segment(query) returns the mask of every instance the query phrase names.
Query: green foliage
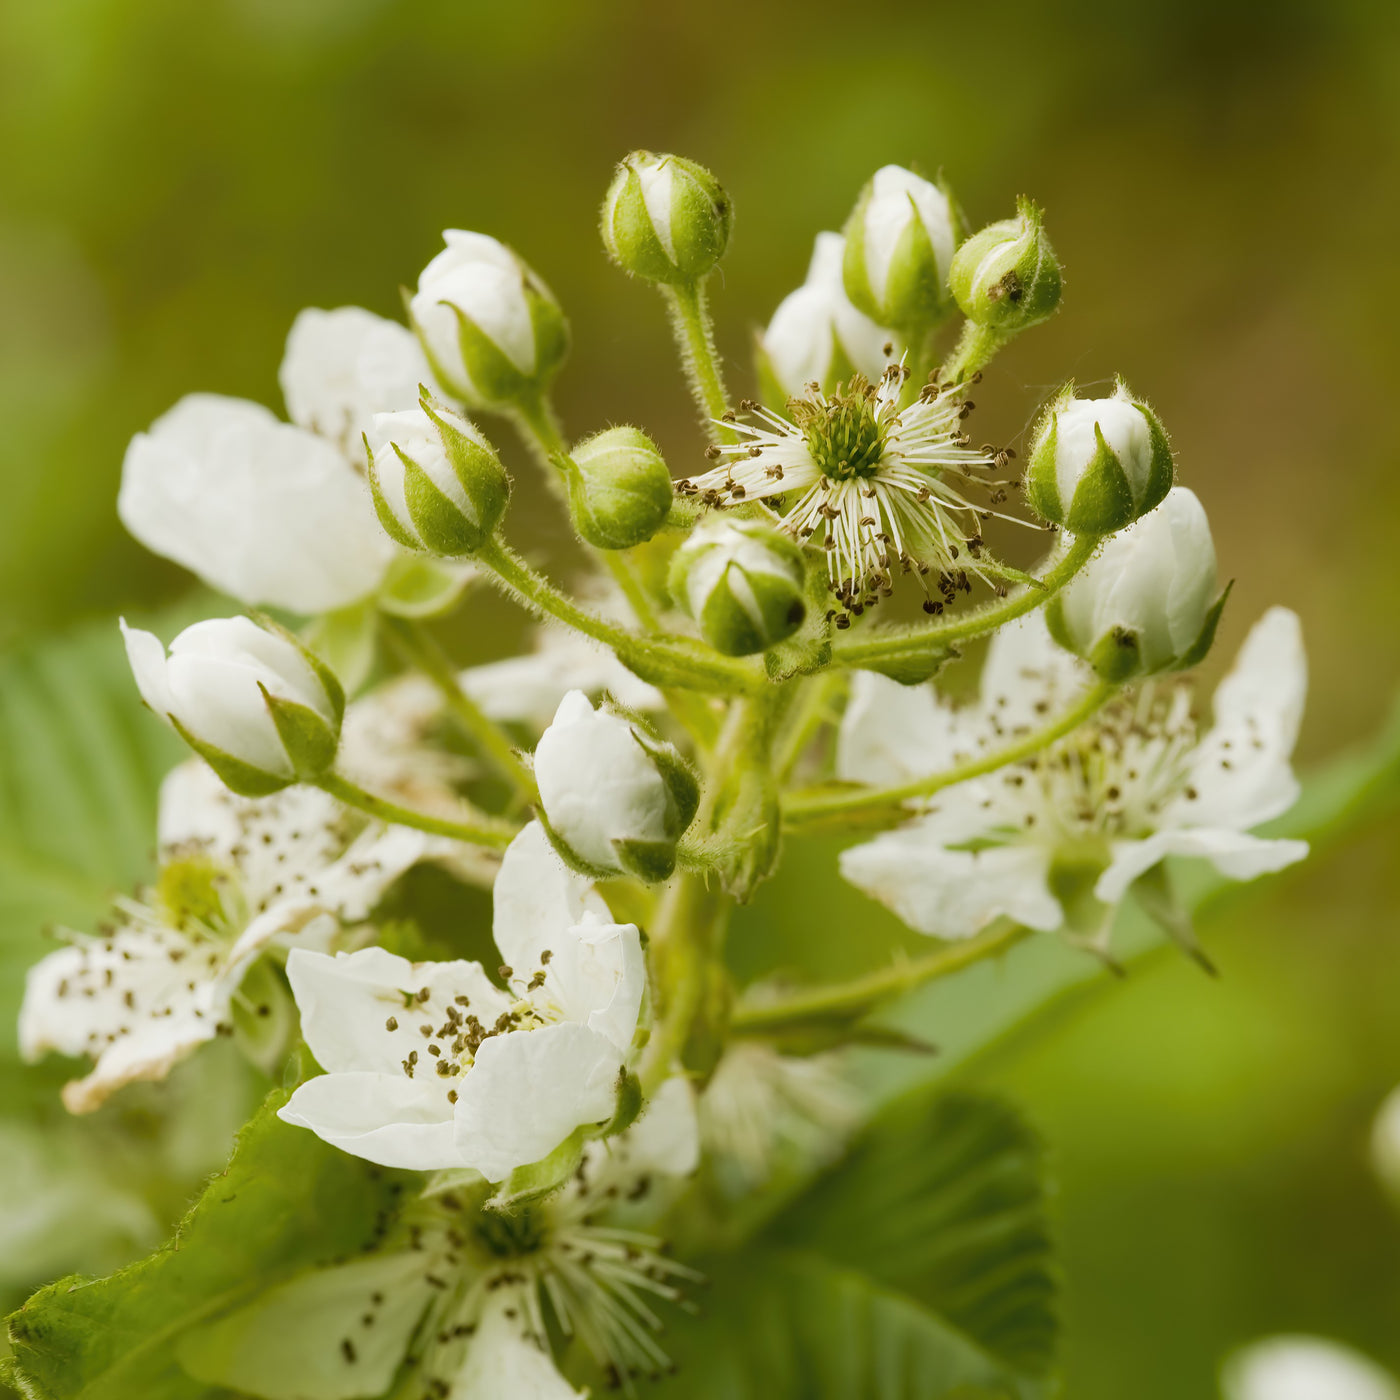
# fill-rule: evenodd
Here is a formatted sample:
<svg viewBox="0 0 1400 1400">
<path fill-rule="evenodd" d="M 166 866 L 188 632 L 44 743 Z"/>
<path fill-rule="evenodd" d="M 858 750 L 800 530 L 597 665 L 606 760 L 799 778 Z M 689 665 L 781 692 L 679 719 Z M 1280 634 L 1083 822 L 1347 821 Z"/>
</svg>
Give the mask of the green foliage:
<svg viewBox="0 0 1400 1400">
<path fill-rule="evenodd" d="M 679 1369 L 664 1395 L 793 1400 L 972 1400 L 976 1397 L 1038 1397 L 1050 1394 L 1057 1327 L 1043 1154 L 1039 1141 L 1014 1110 L 996 1101 L 968 1094 L 934 1095 L 924 1090 L 897 1102 L 877 1117 L 840 1164 L 785 1209 L 738 1254 L 700 1261 L 711 1282 L 702 1315 L 668 1326 L 665 1345 Z"/>
<path fill-rule="evenodd" d="M 281 1123 L 275 1113 L 289 1095 L 276 1089 L 240 1135 L 230 1166 L 212 1181 L 168 1245 L 150 1257 L 98 1282 L 70 1276 L 43 1289 L 9 1320 L 10 1356 L 7 1380 L 36 1400 L 191 1400 L 211 1392 L 181 1371 L 173 1350 L 186 1331 L 306 1268 L 353 1254 L 370 1243 L 377 1219 L 401 1188 L 393 1176 L 325 1145 L 311 1134 Z"/>
<path fill-rule="evenodd" d="M 857 1142 L 845 1162 L 774 1221 L 769 1233 L 783 1242 L 812 1248 L 837 1263 L 864 1270 L 880 1284 L 908 1292 L 1016 1374 L 1043 1379 L 1052 1366 L 1056 1336 L 1056 1282 L 1044 1195 L 1043 1148 L 1015 1110 L 996 1101 L 960 1093 L 935 1098 L 923 1091 L 894 1103 Z"/>
</svg>

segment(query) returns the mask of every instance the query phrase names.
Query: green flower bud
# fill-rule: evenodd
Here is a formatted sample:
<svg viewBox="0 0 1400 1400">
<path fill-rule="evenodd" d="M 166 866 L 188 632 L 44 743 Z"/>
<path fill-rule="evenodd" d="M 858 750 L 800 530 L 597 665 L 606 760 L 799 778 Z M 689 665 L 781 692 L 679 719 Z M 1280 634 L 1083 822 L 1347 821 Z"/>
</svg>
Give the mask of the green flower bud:
<svg viewBox="0 0 1400 1400">
<path fill-rule="evenodd" d="M 1098 555 L 1046 606 L 1045 619 L 1055 641 L 1090 664 L 1105 680 L 1118 683 L 1161 672 L 1187 669 L 1201 661 L 1212 643 L 1226 595 L 1218 593 L 1216 556 L 1205 511 L 1192 491 L 1179 487 L 1168 492 L 1160 506 L 1106 541 Z"/>
<path fill-rule="evenodd" d="M 673 501 L 673 486 L 669 470 L 656 445 L 639 429 L 625 426 L 604 430 L 581 444 L 564 460 L 571 518 L 578 533 L 586 542 L 604 550 L 627 549 L 650 539 L 665 521 Z"/>
<path fill-rule="evenodd" d="M 1023 198 L 1017 200 L 1017 218 L 995 222 L 968 238 L 953 256 L 950 273 L 950 288 L 962 312 L 974 323 L 1004 331 L 1020 330 L 1048 318 L 1060 304 L 1061 278 L 1058 260 L 1044 232 L 1042 211 L 1030 200 Z"/>
<path fill-rule="evenodd" d="M 670 592 L 680 607 L 699 622 L 704 638 L 718 651 L 735 657 L 769 649 L 796 632 L 805 617 L 805 561 L 800 547 L 784 533 L 755 521 L 719 520 L 698 529 L 673 557 L 669 579 Z"/>
<path fill-rule="evenodd" d="M 438 404 L 425 392 L 417 409 L 376 415 L 366 443 L 371 496 L 381 523 L 389 537 L 408 548 L 448 557 L 469 556 L 490 538 L 503 517 L 509 497 L 510 480 L 488 441 L 469 421 Z"/>
<path fill-rule="evenodd" d="M 1103 399 L 1075 399 L 1071 385 L 1047 407 L 1035 430 L 1026 475 L 1027 498 L 1032 508 L 1044 519 L 1077 534 L 1111 534 L 1153 510 L 1165 499 L 1174 479 L 1173 457 L 1166 434 L 1152 409 L 1134 398 L 1120 379 L 1113 395 Z"/>
<path fill-rule="evenodd" d="M 637 151 L 625 158 L 618 168 L 602 208 L 601 234 L 609 255 L 624 271 L 650 281 L 671 285 L 695 283 L 713 268 L 726 250 L 732 223 L 732 207 L 728 195 L 710 172 L 696 163 L 676 156 Z"/>
<path fill-rule="evenodd" d="M 844 228 L 846 242 L 843 273 L 846 293 L 852 304 L 881 325 L 893 327 L 912 339 L 941 320 L 951 304 L 947 277 L 957 241 L 956 213 L 948 196 L 940 187 L 901 167 L 892 165 L 881 168 L 865 186 Z"/>
</svg>

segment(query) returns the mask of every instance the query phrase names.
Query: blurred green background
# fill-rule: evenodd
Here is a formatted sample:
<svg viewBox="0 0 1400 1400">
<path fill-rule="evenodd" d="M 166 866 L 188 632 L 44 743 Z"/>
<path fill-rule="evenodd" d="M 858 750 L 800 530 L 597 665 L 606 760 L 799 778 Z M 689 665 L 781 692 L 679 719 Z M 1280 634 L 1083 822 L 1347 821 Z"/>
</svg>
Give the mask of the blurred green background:
<svg viewBox="0 0 1400 1400">
<path fill-rule="evenodd" d="M 390 315 L 449 225 L 486 230 L 514 244 L 550 281 L 575 323 L 575 352 L 558 394 L 570 432 L 635 420 L 658 436 L 679 474 L 696 466 L 691 412 L 654 299 L 605 264 L 593 226 L 612 161 L 636 145 L 678 151 L 711 165 L 735 197 L 738 225 L 716 294 L 721 345 L 742 383 L 750 333 L 803 274 L 814 232 L 838 225 L 864 177 L 888 160 L 946 171 L 975 224 L 1006 216 L 1022 191 L 1043 202 L 1066 272 L 1065 310 L 1002 357 L 977 396 L 985 436 L 1016 443 L 1040 400 L 1068 376 L 1092 385 L 1119 371 L 1153 401 L 1176 440 L 1182 477 L 1207 503 L 1225 575 L 1238 578 L 1215 666 L 1272 601 L 1302 613 L 1315 669 L 1302 758 L 1315 763 L 1379 724 L 1400 679 L 1394 539 L 1400 519 L 1400 451 L 1388 418 L 1400 365 L 1395 308 L 1400 192 L 1400 8 L 1383 0 L 1207 0 L 909 5 L 862 11 L 834 1 L 583 6 L 568 0 L 5 0 L 0 5 L 0 457 L 0 647 L 87 617 L 173 601 L 190 581 L 125 538 L 112 510 L 125 441 L 188 390 L 244 394 L 275 405 L 280 342 L 300 306 L 358 303 Z M 1022 1099 L 1052 1141 L 1062 1180 L 1059 1210 L 1067 1273 L 1069 1395 L 1081 1400 L 1209 1396 L 1222 1352 L 1269 1330 L 1330 1332 L 1400 1369 L 1400 1226 L 1365 1169 L 1369 1115 L 1400 1074 L 1400 925 L 1392 822 L 1215 919 L 1208 932 L 1225 976 L 1212 984 L 1180 959 L 1159 959 L 1057 1018 L 1052 1032 L 984 1059 L 977 1073 Z M 506 649 L 520 620 L 502 605 L 473 600 L 470 637 L 482 660 Z M 513 535 L 563 549 L 560 524 L 521 493 Z M 790 901 L 768 899 L 767 916 L 796 918 Z"/>
</svg>

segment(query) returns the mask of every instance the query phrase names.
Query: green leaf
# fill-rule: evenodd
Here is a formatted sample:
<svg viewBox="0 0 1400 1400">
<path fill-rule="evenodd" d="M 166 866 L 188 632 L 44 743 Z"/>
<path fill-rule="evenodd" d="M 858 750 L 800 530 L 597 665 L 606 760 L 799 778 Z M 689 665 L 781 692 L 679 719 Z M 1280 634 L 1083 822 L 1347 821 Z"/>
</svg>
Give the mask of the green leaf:
<svg viewBox="0 0 1400 1400">
<path fill-rule="evenodd" d="M 930 1312 L 862 1274 L 807 1253 L 768 1248 L 701 1264 L 712 1282 L 704 1315 L 669 1324 L 662 1340 L 677 1369 L 673 1378 L 655 1389 L 658 1399 L 733 1400 L 1015 1400 L 1026 1393 L 993 1361 Z"/>
<path fill-rule="evenodd" d="M 876 1118 L 839 1165 L 771 1223 L 768 1234 L 784 1244 L 813 1250 L 835 1263 L 862 1270 L 878 1283 L 910 1294 L 955 1331 L 1023 1381 L 1042 1380 L 1052 1371 L 1057 1331 L 1056 1280 L 1047 1215 L 1042 1145 L 1020 1116 L 1006 1104 L 971 1094 L 934 1095 L 922 1090 L 895 1102 Z"/>
<path fill-rule="evenodd" d="M 331 1148 L 306 1131 L 282 1123 L 275 1115 L 289 1095 L 276 1089 L 241 1134 L 228 1168 L 212 1180 L 169 1244 L 150 1257 L 102 1280 L 64 1278 L 42 1290 L 9 1319 L 10 1356 L 4 1378 L 34 1400 L 194 1400 L 210 1392 L 180 1369 L 174 1350 L 184 1334 L 311 1266 L 337 1261 L 369 1246 L 378 1219 L 401 1188 L 396 1176 Z"/>
</svg>

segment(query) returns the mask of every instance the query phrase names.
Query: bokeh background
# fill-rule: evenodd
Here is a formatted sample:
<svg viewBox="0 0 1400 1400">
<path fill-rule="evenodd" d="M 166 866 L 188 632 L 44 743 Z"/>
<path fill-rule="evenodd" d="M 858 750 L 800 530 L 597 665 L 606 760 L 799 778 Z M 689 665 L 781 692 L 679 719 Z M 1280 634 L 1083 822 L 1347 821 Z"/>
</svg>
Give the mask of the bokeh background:
<svg viewBox="0 0 1400 1400">
<path fill-rule="evenodd" d="M 813 233 L 839 225 L 863 179 L 888 160 L 946 172 L 975 224 L 1006 216 L 1021 192 L 1041 200 L 1067 273 L 1064 311 L 1002 356 L 979 392 L 979 422 L 995 440 L 1018 441 L 1041 398 L 1068 377 L 1093 385 L 1120 371 L 1154 403 L 1176 440 L 1182 477 L 1207 503 L 1225 575 L 1238 579 L 1216 654 L 1227 657 L 1265 605 L 1281 601 L 1303 614 L 1314 672 L 1302 761 L 1314 765 L 1380 725 L 1400 680 L 1396 563 L 1400 515 L 1396 231 L 1400 226 L 1400 9 L 1382 0 L 1069 0 L 855 8 L 839 1 L 579 4 L 567 0 L 3 0 L 0 4 L 0 650 L 24 649 L 41 633 L 177 600 L 191 582 L 126 539 L 112 510 L 125 442 L 183 394 L 199 388 L 279 403 L 275 374 L 286 329 L 300 306 L 357 303 L 391 316 L 448 225 L 486 230 L 514 244 L 551 283 L 575 323 L 575 351 L 558 394 L 571 433 L 633 420 L 655 433 L 679 474 L 695 466 L 693 420 L 657 305 L 604 262 L 593 223 L 613 160 L 635 146 L 674 150 L 709 164 L 733 194 L 738 223 L 716 295 L 721 346 L 742 384 L 752 329 L 803 275 Z M 1213 984 L 1180 959 L 1156 959 L 977 1063 L 976 1075 L 1022 1100 L 1055 1148 L 1066 1275 L 1068 1393 L 1078 1400 L 1211 1396 L 1221 1354 L 1267 1331 L 1323 1331 L 1400 1368 L 1400 1221 L 1366 1168 L 1370 1115 L 1400 1076 L 1399 822 L 1387 820 L 1213 919 L 1207 933 L 1224 975 Z M 809 930 L 810 903 L 772 896 L 760 908 L 785 937 L 858 938 L 864 906 L 847 901 Z M 507 607 L 475 599 L 459 638 L 465 661 L 501 654 L 520 626 Z M 564 557 L 564 533 L 542 503 L 530 533 Z"/>
</svg>

